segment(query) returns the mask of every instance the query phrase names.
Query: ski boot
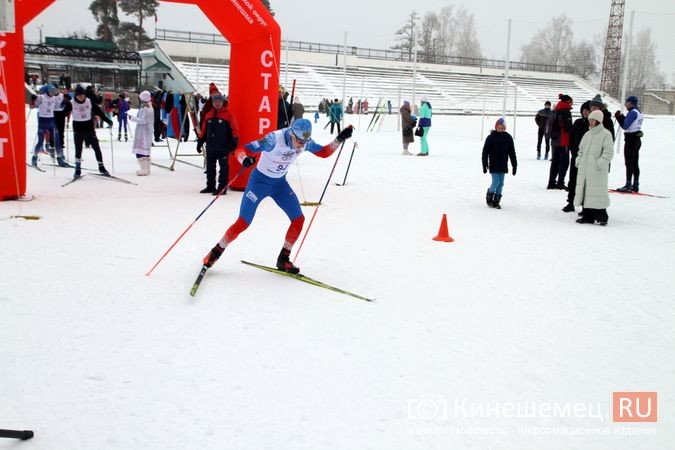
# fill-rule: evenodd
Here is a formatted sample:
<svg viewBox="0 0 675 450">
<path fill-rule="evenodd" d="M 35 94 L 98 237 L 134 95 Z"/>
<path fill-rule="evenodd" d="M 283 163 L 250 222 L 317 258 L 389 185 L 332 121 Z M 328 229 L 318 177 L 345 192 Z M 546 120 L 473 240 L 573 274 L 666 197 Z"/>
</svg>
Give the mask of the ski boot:
<svg viewBox="0 0 675 450">
<path fill-rule="evenodd" d="M 626 184 L 622 187 L 616 189 L 617 193 L 618 192 L 626 193 L 631 191 L 632 186 L 630 181 L 626 181 Z"/>
<path fill-rule="evenodd" d="M 57 162 L 58 166 L 66 168 L 71 168 L 72 166 L 66 162 L 64 157 L 63 158 L 63 155 L 57 157 Z"/>
<path fill-rule="evenodd" d="M 548 160 L 549 156 L 549 151 L 546 151 L 545 154 L 544 159 L 547 160 Z"/>
<path fill-rule="evenodd" d="M 121 133 L 118 133 L 118 135 L 117 140 L 121 142 Z"/>
<path fill-rule="evenodd" d="M 212 193 L 210 194 L 216 193 L 215 187 L 211 186 L 205 186 L 207 187 L 199 191 L 200 193 L 207 194 Z"/>
<path fill-rule="evenodd" d="M 98 169 L 100 174 L 106 176 L 110 176 L 110 175 L 106 168 L 104 167 L 103 162 L 98 162 Z"/>
<path fill-rule="evenodd" d="M 290 250 L 286 249 L 287 248 L 282 248 L 277 260 L 277 265 L 276 265 L 279 270 L 293 274 L 298 274 L 301 270 L 290 261 Z"/>
<path fill-rule="evenodd" d="M 31 160 L 31 165 L 37 167 L 38 159 L 37 155 L 34 155 Z"/>
<path fill-rule="evenodd" d="M 227 191 L 227 187 L 225 186 L 218 186 L 218 188 L 211 194 L 214 195 L 214 196 L 219 194 L 217 193 L 221 193 L 221 195 L 226 195 Z M 221 192 L 222 190 L 222 194 Z"/>
<path fill-rule="evenodd" d="M 126 132 L 124 135 L 124 139 L 126 143 L 128 140 L 128 136 Z"/>
<path fill-rule="evenodd" d="M 203 265 L 209 268 L 213 266 L 213 265 L 220 257 L 224 251 L 224 248 L 219 245 L 221 244 L 216 244 L 207 255 L 203 258 Z"/>
<path fill-rule="evenodd" d="M 574 212 L 575 210 L 575 208 L 573 204 L 572 203 L 568 203 L 565 207 L 562 208 L 562 211 L 565 212 Z"/>
<path fill-rule="evenodd" d="M 540 160 L 541 158 L 541 152 L 539 151 L 537 151 L 537 160 Z"/>
<path fill-rule="evenodd" d="M 637 181 L 632 184 L 630 191 L 634 193 L 639 193 L 639 183 Z"/>
</svg>

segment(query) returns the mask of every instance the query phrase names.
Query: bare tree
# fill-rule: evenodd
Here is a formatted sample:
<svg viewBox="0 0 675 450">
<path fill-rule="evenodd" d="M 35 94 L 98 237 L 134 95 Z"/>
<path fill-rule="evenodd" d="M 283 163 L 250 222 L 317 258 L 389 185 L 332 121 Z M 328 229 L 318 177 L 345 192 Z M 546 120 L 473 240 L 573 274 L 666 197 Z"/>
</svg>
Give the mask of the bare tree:
<svg viewBox="0 0 675 450">
<path fill-rule="evenodd" d="M 474 16 L 463 5 L 456 9 L 451 5 L 442 7 L 438 15 L 438 25 L 436 34 L 437 54 L 448 57 L 452 56 L 471 57 L 481 57 L 481 47 L 476 35 Z"/>
<path fill-rule="evenodd" d="M 412 61 L 412 56 L 415 44 L 415 34 L 418 30 L 418 26 L 419 16 L 417 12 L 413 10 L 410 14 L 405 24 L 395 32 L 395 40 L 399 42 L 390 48 L 401 50 L 403 56 L 406 52 L 408 55 L 408 61 Z"/>
<path fill-rule="evenodd" d="M 457 46 L 456 47 L 455 55 L 461 57 L 480 58 L 482 57 L 481 46 L 476 36 L 476 32 L 474 19 L 474 15 L 467 10 L 463 5 L 457 11 L 456 16 L 456 20 L 458 24 Z"/>
<path fill-rule="evenodd" d="M 659 71 L 659 63 L 656 57 L 656 43 L 652 40 L 651 33 L 651 28 L 647 28 L 638 32 L 631 44 L 627 86 L 630 91 L 654 87 L 658 87 L 665 84 L 666 76 Z"/>
<path fill-rule="evenodd" d="M 419 47 L 422 52 L 420 58 L 422 62 L 431 63 L 436 61 L 436 37 L 438 33 L 440 23 L 436 14 L 432 12 L 428 12 L 424 17 L 421 24 L 421 31 L 419 34 L 420 38 L 418 43 Z"/>
<path fill-rule="evenodd" d="M 113 42 L 120 23 L 118 16 L 117 4 L 116 0 L 95 0 L 90 4 L 89 9 L 94 17 L 94 18 L 99 24 L 96 29 L 96 37 L 104 41 Z"/>
<path fill-rule="evenodd" d="M 572 45 L 572 50 L 569 56 L 566 60 L 566 64 L 574 67 L 574 73 L 580 77 L 589 80 L 598 74 L 598 68 L 596 54 L 598 53 L 594 44 L 584 40 Z"/>
<path fill-rule="evenodd" d="M 528 63 L 542 64 L 546 64 L 558 66 L 567 63 L 572 50 L 573 38 L 572 25 L 573 21 L 564 14 L 563 15 L 555 17 L 548 23 L 544 29 L 538 29 L 530 42 L 521 48 L 521 61 Z"/>
</svg>

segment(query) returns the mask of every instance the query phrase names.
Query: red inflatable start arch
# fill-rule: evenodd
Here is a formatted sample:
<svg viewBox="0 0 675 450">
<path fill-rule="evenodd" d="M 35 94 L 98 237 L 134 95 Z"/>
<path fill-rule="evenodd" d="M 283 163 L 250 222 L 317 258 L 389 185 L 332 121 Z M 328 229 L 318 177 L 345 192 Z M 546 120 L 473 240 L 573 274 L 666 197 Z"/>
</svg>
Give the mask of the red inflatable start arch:
<svg viewBox="0 0 675 450">
<path fill-rule="evenodd" d="M 276 128 L 278 76 L 278 58 L 280 47 L 280 27 L 259 0 L 162 0 L 176 3 L 193 4 L 199 7 L 208 18 L 231 44 L 229 87 L 229 107 L 237 117 L 240 130 L 240 142 L 245 143 L 255 139 Z M 56 0 L 15 0 L 15 33 L 0 33 L 0 200 L 12 199 L 24 195 L 26 191 L 26 137 L 24 93 L 24 26 Z M 250 169 L 233 183 L 232 188 L 244 190 Z M 230 158 L 231 176 L 241 169 L 239 163 Z"/>
</svg>

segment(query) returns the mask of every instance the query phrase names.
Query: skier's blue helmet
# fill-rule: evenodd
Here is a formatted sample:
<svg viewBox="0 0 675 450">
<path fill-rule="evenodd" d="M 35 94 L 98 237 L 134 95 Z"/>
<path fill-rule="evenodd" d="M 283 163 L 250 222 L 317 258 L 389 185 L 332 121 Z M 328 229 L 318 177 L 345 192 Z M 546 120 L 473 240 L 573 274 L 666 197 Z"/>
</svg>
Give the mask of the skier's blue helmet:
<svg viewBox="0 0 675 450">
<path fill-rule="evenodd" d="M 298 140 L 307 141 L 311 139 L 312 130 L 312 126 L 310 121 L 306 119 L 298 119 L 293 122 L 291 126 L 291 130 Z"/>
</svg>

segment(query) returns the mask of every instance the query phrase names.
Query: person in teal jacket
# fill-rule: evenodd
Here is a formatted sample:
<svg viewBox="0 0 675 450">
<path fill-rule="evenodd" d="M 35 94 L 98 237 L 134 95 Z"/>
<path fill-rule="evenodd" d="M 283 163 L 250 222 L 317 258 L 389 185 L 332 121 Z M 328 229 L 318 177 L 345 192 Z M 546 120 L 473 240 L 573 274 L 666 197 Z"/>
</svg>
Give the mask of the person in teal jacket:
<svg viewBox="0 0 675 450">
<path fill-rule="evenodd" d="M 420 116 L 418 124 L 423 130 L 423 134 L 421 138 L 421 152 L 416 156 L 428 156 L 429 150 L 427 139 L 429 130 L 431 126 L 432 108 L 427 96 L 423 95 L 421 98 L 421 103 Z"/>
<path fill-rule="evenodd" d="M 329 109 L 330 123 L 330 134 L 333 135 L 334 126 L 337 125 L 337 129 L 338 135 L 341 131 L 341 127 L 340 122 L 343 115 L 343 111 L 342 106 L 337 98 L 336 98 L 331 105 Z"/>
</svg>

